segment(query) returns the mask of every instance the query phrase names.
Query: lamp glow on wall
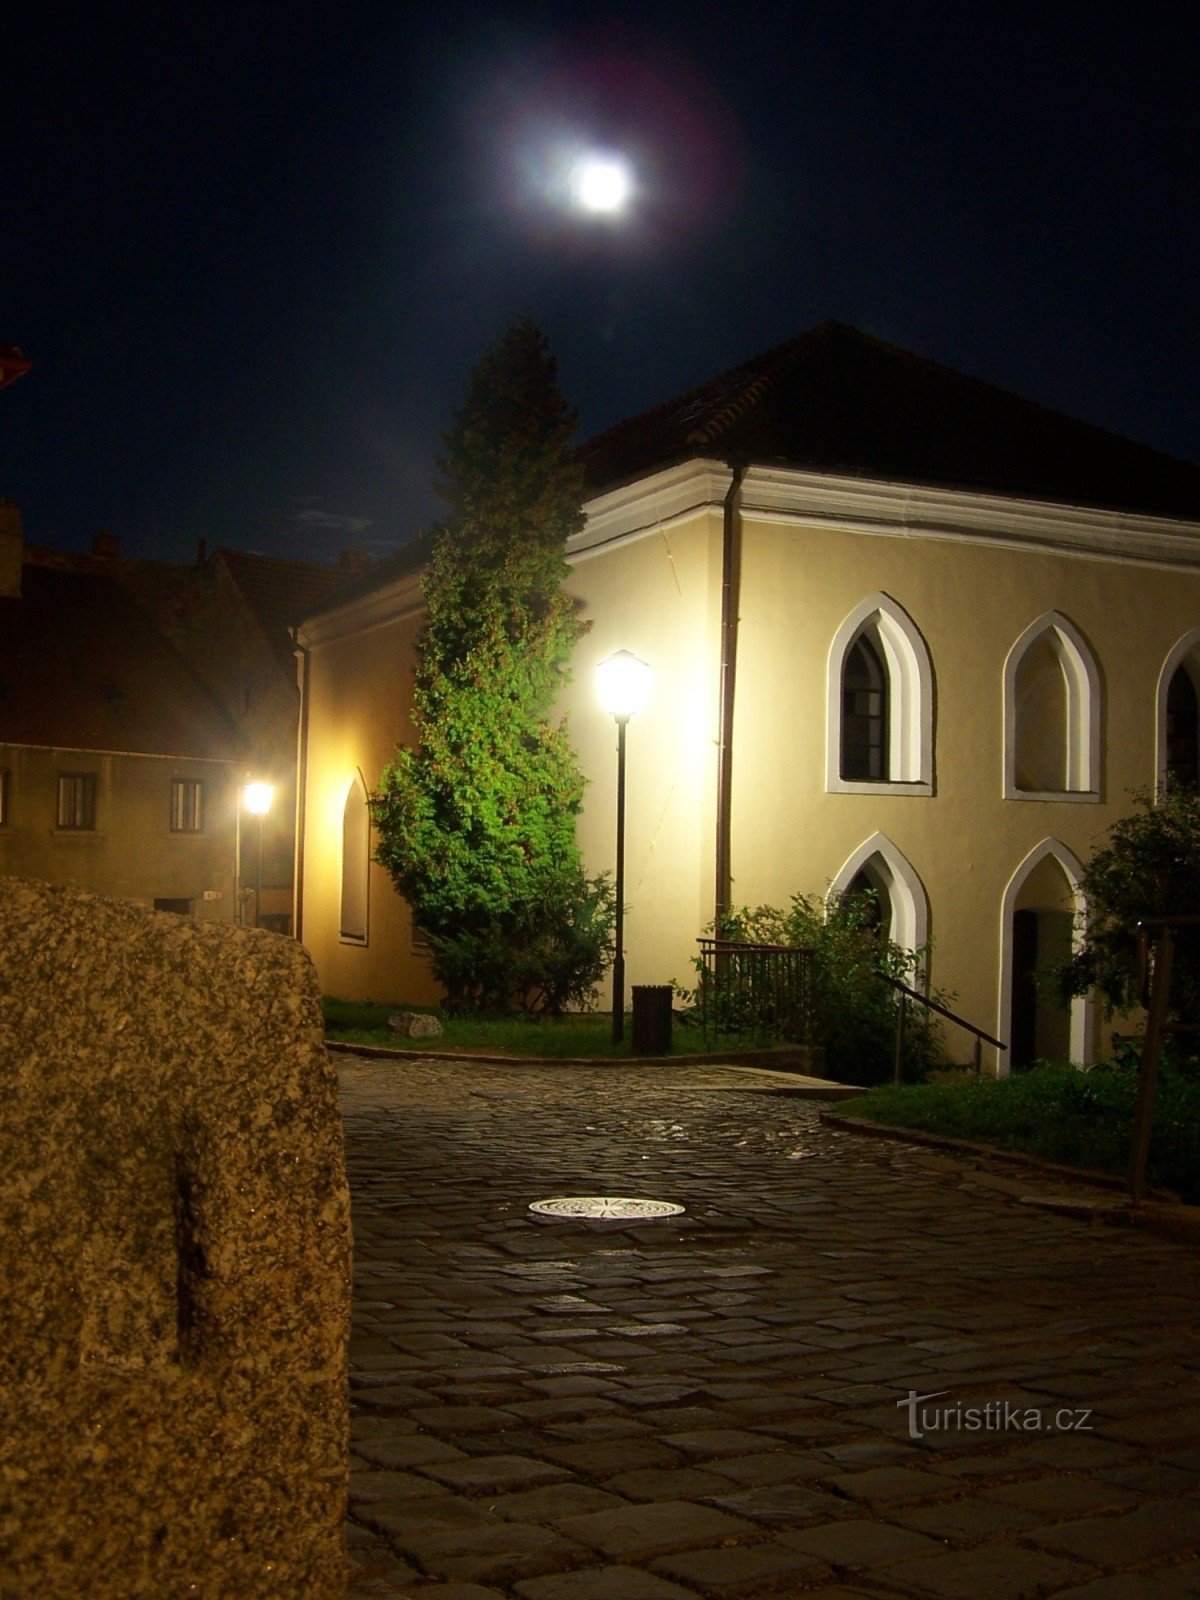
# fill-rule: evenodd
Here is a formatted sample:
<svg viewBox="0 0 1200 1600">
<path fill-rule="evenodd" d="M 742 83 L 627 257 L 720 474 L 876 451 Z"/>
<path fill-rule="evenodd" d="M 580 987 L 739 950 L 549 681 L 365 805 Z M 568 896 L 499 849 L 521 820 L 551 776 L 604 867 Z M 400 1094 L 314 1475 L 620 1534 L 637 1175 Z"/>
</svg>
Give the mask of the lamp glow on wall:
<svg viewBox="0 0 1200 1600">
<path fill-rule="evenodd" d="M 266 781 L 256 780 L 244 784 L 242 799 L 245 810 L 257 819 L 257 838 L 254 927 L 260 925 L 263 853 L 263 819 L 270 811 L 273 802 L 274 786 Z"/>
<path fill-rule="evenodd" d="M 623 925 L 624 911 L 625 780 L 626 764 L 626 730 L 629 720 L 644 709 L 649 696 L 651 675 L 649 666 L 627 650 L 620 650 L 596 667 L 596 684 L 601 705 L 617 722 L 618 738 L 615 908 L 612 1021 L 613 1043 L 621 1043 L 624 1032 L 624 1002 L 625 998 Z"/>
</svg>

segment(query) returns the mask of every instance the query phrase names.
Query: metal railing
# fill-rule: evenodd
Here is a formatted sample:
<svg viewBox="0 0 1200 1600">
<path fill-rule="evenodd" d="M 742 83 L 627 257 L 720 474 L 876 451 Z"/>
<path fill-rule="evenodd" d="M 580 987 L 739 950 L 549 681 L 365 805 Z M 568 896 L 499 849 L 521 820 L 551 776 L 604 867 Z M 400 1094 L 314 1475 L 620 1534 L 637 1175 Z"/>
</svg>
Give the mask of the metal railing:
<svg viewBox="0 0 1200 1600">
<path fill-rule="evenodd" d="M 1147 1164 L 1162 1047 L 1165 1038 L 1176 1032 L 1196 1032 L 1196 1024 L 1167 1022 L 1174 957 L 1173 929 L 1200 927 L 1200 914 L 1143 918 L 1137 925 L 1140 991 L 1147 1018 L 1131 1137 L 1128 1179 L 1133 1199 L 1138 1202 L 1145 1194 Z M 1152 935 L 1155 949 L 1151 961 Z"/>
<path fill-rule="evenodd" d="M 1003 1052 L 1007 1047 L 1004 1043 L 959 1015 L 898 979 L 878 971 L 874 975 L 899 993 L 894 1068 L 894 1083 L 902 1085 L 904 1053 L 907 1031 L 907 1006 L 910 999 L 952 1022 L 974 1036 L 973 1068 L 977 1076 L 981 1071 L 983 1042 L 988 1042 Z"/>
<path fill-rule="evenodd" d="M 700 940 L 700 979 L 697 994 L 697 1004 L 706 1045 L 711 1038 L 732 1035 L 761 1042 L 781 1040 L 791 1043 L 808 1043 L 810 1022 L 812 951 L 802 947 L 744 943 L 703 936 Z"/>
</svg>

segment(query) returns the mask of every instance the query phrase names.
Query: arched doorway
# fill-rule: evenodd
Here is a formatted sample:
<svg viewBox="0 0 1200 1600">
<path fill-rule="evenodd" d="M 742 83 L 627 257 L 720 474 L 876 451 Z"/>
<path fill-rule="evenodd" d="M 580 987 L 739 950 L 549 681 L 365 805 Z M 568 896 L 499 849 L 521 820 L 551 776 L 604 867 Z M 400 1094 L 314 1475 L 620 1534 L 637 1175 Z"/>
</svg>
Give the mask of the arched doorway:
<svg viewBox="0 0 1200 1600">
<path fill-rule="evenodd" d="M 1071 957 L 1077 917 L 1083 906 L 1080 863 L 1063 845 L 1048 840 L 1031 852 L 1013 876 L 1005 892 L 1002 916 L 1002 976 L 999 1030 L 1008 1047 L 1002 1071 L 1018 1070 L 1037 1060 L 1083 1063 L 1087 1059 L 1090 1006 L 1088 1000 L 1061 1001 L 1054 987 L 1054 972 Z"/>
</svg>

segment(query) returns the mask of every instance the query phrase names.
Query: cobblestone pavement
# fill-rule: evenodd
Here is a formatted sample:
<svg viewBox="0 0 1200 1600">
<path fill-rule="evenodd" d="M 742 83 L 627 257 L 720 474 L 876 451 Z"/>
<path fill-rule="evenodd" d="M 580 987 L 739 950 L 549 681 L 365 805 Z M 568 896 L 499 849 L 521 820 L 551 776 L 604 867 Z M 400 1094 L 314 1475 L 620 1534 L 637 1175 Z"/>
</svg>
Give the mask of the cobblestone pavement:
<svg viewBox="0 0 1200 1600">
<path fill-rule="evenodd" d="M 687 1600 L 691 1597 L 888 1596 L 1172 1600 L 1200 1593 L 1199 1254 L 1162 1238 L 1083 1222 L 1031 1207 L 927 1152 L 822 1128 L 811 1100 L 754 1090 L 773 1080 L 724 1068 L 540 1068 L 341 1059 L 356 1242 L 350 1546 L 355 1600 L 397 1595 L 455 1600 Z M 641 1195 L 683 1203 L 684 1217 L 639 1225 L 534 1220 L 526 1208 L 537 1198 L 577 1193 Z M 910 1438 L 909 1390 L 940 1396 L 915 1409 L 921 1438 Z"/>
</svg>

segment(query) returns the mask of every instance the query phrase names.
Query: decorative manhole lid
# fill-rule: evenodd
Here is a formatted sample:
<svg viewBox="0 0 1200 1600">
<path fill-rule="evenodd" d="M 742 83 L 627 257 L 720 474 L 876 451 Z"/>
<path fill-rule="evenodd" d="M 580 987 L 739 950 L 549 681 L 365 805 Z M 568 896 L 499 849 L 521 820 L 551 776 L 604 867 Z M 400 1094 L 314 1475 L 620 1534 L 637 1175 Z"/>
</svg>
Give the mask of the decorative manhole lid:
<svg viewBox="0 0 1200 1600">
<path fill-rule="evenodd" d="M 535 1214 L 552 1217 L 609 1220 L 644 1220 L 682 1215 L 686 1209 L 681 1205 L 647 1198 L 612 1196 L 571 1196 L 551 1198 L 532 1203 L 528 1209 Z"/>
</svg>

